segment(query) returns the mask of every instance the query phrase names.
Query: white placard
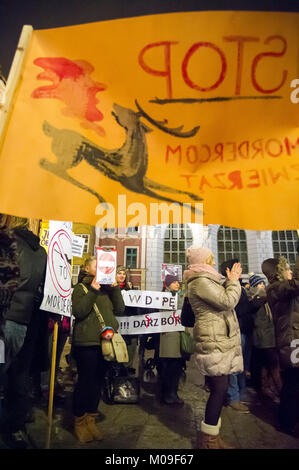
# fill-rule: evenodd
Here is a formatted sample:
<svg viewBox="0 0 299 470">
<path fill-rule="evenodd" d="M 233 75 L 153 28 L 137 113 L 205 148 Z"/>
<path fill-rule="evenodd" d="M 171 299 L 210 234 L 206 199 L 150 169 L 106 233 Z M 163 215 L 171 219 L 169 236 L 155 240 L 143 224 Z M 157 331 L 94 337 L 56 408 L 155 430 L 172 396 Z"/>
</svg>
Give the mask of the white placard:
<svg viewBox="0 0 299 470">
<path fill-rule="evenodd" d="M 181 324 L 181 310 L 173 311 L 163 311 L 134 316 L 126 317 L 117 317 L 119 325 L 119 331 L 122 335 L 147 334 L 159 333 L 168 332 L 179 331 L 183 331 L 186 329 Z"/>
<path fill-rule="evenodd" d="M 178 277 L 178 281 L 181 282 L 182 282 L 182 267 L 181 265 L 167 264 L 162 264 L 162 270 L 161 268 L 162 276 L 162 281 L 164 281 L 167 275 L 174 275 Z"/>
<path fill-rule="evenodd" d="M 115 249 L 107 251 L 102 248 L 97 248 L 97 275 L 96 279 L 99 284 L 107 285 L 111 285 L 115 282 L 116 272 L 117 257 L 117 253 Z"/>
<path fill-rule="evenodd" d="M 48 254 L 46 275 L 43 300 L 40 308 L 43 310 L 63 315 L 70 317 L 71 313 L 71 273 L 72 251 L 72 222 L 49 221 L 49 235 Z"/>
<path fill-rule="evenodd" d="M 76 257 L 82 258 L 84 249 L 85 239 L 82 237 L 73 234 L 72 241 L 72 254 L 75 258 Z"/>
<path fill-rule="evenodd" d="M 173 296 L 171 292 L 150 291 L 130 290 L 126 291 L 122 289 L 122 293 L 125 305 L 131 307 L 139 307 L 144 308 L 162 310 L 177 310 L 177 295 Z"/>
</svg>

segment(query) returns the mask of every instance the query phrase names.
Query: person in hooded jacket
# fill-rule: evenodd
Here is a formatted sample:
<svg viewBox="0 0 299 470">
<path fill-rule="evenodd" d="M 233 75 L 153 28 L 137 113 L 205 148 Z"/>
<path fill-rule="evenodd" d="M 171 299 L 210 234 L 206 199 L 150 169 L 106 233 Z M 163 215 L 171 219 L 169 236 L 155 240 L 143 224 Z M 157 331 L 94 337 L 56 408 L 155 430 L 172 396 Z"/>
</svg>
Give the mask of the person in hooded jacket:
<svg viewBox="0 0 299 470">
<path fill-rule="evenodd" d="M 25 425 L 26 417 L 30 409 L 29 382 L 30 369 L 38 337 L 41 332 L 42 319 L 39 309 L 42 300 L 45 277 L 47 256 L 46 251 L 40 245 L 40 239 L 28 229 L 28 220 L 17 217 L 9 217 L 7 224 L 16 238 L 17 248 L 17 257 L 20 270 L 20 282 L 11 300 L 9 307 L 3 314 L 4 320 L 5 356 L 6 354 L 5 370 L 4 417 L 1 425 L 2 439 L 10 448 L 26 448 L 28 445 L 25 434 Z"/>
<path fill-rule="evenodd" d="M 190 264 L 184 274 L 183 280 L 185 282 L 188 298 L 195 316 L 193 335 L 196 343 L 196 349 L 194 355 L 199 371 L 202 375 L 207 376 L 210 393 L 206 406 L 204 419 L 201 423 L 201 431 L 198 437 L 200 448 L 207 449 L 232 448 L 222 440 L 219 434 L 221 423 L 220 417 L 228 386 L 228 376 L 233 373 L 243 372 L 243 362 L 240 331 L 237 317 L 234 309 L 240 299 L 241 289 L 239 279 L 242 272 L 240 263 L 235 263 L 231 269 L 226 270 L 228 281 L 222 286 L 221 276 L 214 267 L 215 263 L 213 254 L 210 249 L 203 247 L 191 246 L 186 253 Z"/>
<path fill-rule="evenodd" d="M 258 392 L 274 401 L 275 403 L 279 403 L 279 398 L 281 387 L 281 382 L 278 353 L 276 347 L 275 332 L 272 312 L 267 301 L 266 287 L 264 279 L 260 276 L 256 274 L 252 274 L 249 278 L 250 287 L 248 294 L 251 302 L 258 308 L 254 316 L 253 346 L 252 369 L 251 370 L 252 382 Z"/>
<path fill-rule="evenodd" d="M 77 364 L 78 380 L 75 387 L 73 397 L 74 431 L 79 441 L 83 443 L 95 440 L 101 440 L 105 437 L 96 424 L 96 419 L 106 368 L 106 362 L 102 354 L 101 343 L 102 326 L 97 315 L 97 308 L 103 318 L 105 325 L 113 328 L 116 333 L 119 325 L 115 316 L 124 314 L 125 307 L 119 286 L 113 286 L 100 285 L 96 280 L 96 257 L 86 259 L 83 269 L 79 273 L 78 283 L 74 288 L 72 296 L 72 313 L 75 318 L 72 340 L 73 356 Z"/>
<path fill-rule="evenodd" d="M 296 424 L 298 412 L 299 370 L 299 362 L 296 356 L 296 347 L 298 350 L 299 338 L 299 279 L 293 279 L 292 272 L 286 258 L 281 257 L 278 259 L 271 258 L 266 260 L 262 263 L 262 270 L 269 282 L 269 284 L 266 289 L 268 302 L 273 316 L 276 340 L 276 345 L 279 355 L 280 366 L 282 370 L 282 387 L 280 395 L 280 401 L 278 417 L 280 429 L 285 432 L 294 435 L 296 431 Z M 297 267 L 299 262 L 297 255 L 296 265 Z"/>
<path fill-rule="evenodd" d="M 182 357 L 180 345 L 180 332 L 176 331 L 170 332 L 160 333 L 159 344 L 159 356 L 158 365 L 161 388 L 161 398 L 163 403 L 169 405 L 183 405 L 184 402 L 178 395 L 179 380 L 183 373 L 185 366 L 185 359 Z M 165 279 L 165 292 L 171 292 L 173 296 L 177 296 L 177 309 L 181 310 L 183 304 L 184 296 L 180 288 L 180 284 L 176 275 L 167 275 Z"/>
</svg>

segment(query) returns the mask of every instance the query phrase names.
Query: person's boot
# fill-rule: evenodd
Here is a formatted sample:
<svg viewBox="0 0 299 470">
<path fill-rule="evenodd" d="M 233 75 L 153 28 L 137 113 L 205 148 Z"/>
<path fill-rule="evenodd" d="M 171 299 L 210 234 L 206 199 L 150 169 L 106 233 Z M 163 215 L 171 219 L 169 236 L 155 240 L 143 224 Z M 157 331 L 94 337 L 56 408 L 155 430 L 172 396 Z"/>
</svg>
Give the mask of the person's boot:
<svg viewBox="0 0 299 470">
<path fill-rule="evenodd" d="M 209 425 L 202 421 L 201 426 L 201 432 L 199 433 L 198 440 L 197 444 L 200 449 L 233 449 L 233 447 L 224 442 L 220 436 L 219 433 L 221 425 L 221 418 L 219 418 L 217 425 Z"/>
<path fill-rule="evenodd" d="M 218 440 L 218 444 L 220 449 L 234 449 L 234 447 L 228 444 L 222 439 L 220 435 L 221 423 L 221 417 L 220 417 L 217 424 L 219 428 Z"/>
<path fill-rule="evenodd" d="M 86 418 L 87 414 L 85 414 L 81 417 L 75 417 L 75 421 L 74 428 L 75 434 L 80 443 L 85 443 L 90 442 L 94 440 L 93 437 L 92 433 L 90 431 L 87 426 Z"/>
<path fill-rule="evenodd" d="M 162 397 L 162 401 L 164 404 L 171 405 L 184 405 L 184 400 L 181 399 L 177 394 L 177 387 L 173 388 L 169 386 L 167 388 L 165 387 L 163 388 Z"/>
<path fill-rule="evenodd" d="M 97 415 L 96 413 L 94 414 L 87 414 L 85 419 L 88 431 L 92 434 L 93 439 L 97 441 L 100 441 L 104 439 L 104 436 L 103 431 L 98 428 L 95 421 Z"/>
<path fill-rule="evenodd" d="M 239 401 L 232 401 L 227 405 L 234 410 L 243 414 L 247 414 L 250 413 L 249 407 Z"/>
<path fill-rule="evenodd" d="M 180 371 L 176 371 L 175 375 L 170 376 L 166 375 L 162 384 L 162 400 L 165 404 L 170 405 L 184 405 L 184 400 L 179 397 L 177 393 L 178 391 L 179 381 L 180 375 Z"/>
<path fill-rule="evenodd" d="M 202 421 L 201 426 L 201 430 L 198 436 L 197 447 L 201 449 L 218 449 L 220 448 L 218 442 L 219 430 L 219 426 L 217 425 L 209 425 Z"/>
<path fill-rule="evenodd" d="M 184 400 L 182 399 L 178 396 L 178 392 L 180 376 L 180 372 L 179 370 L 175 376 L 174 375 L 171 381 L 171 395 L 173 399 L 174 404 L 179 405 L 184 405 Z"/>
<path fill-rule="evenodd" d="M 170 384 L 164 379 L 163 379 L 161 387 L 161 402 L 168 405 L 173 404 L 173 397 L 171 393 Z"/>
</svg>

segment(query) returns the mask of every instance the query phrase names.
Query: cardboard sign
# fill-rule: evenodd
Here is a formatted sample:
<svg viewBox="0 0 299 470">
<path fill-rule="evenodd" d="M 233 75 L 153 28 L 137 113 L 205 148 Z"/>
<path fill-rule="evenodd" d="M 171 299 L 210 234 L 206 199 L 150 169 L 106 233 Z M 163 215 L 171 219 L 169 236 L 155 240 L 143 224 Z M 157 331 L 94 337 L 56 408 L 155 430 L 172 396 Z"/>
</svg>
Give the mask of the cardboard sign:
<svg viewBox="0 0 299 470">
<path fill-rule="evenodd" d="M 142 315 L 126 317 L 117 317 L 119 324 L 119 332 L 123 335 L 146 334 L 159 333 L 177 331 L 184 331 L 185 329 L 181 324 L 181 309 L 176 311 L 163 311 L 146 314 Z"/>
<path fill-rule="evenodd" d="M 117 257 L 117 253 L 115 249 L 107 251 L 102 248 L 97 248 L 97 264 L 96 273 L 97 271 L 96 277 L 98 284 L 110 285 L 115 282 L 116 271 Z"/>
<path fill-rule="evenodd" d="M 169 309 L 176 310 L 177 306 L 177 295 L 173 296 L 171 292 L 150 291 L 130 290 L 128 291 L 122 290 L 123 299 L 126 306 L 135 307 L 148 308 L 160 310 L 165 310 Z"/>
<path fill-rule="evenodd" d="M 71 316 L 71 274 L 72 252 L 72 222 L 49 221 L 49 234 L 48 255 L 46 275 L 43 300 L 40 308 L 43 310 L 67 316 Z"/>
</svg>

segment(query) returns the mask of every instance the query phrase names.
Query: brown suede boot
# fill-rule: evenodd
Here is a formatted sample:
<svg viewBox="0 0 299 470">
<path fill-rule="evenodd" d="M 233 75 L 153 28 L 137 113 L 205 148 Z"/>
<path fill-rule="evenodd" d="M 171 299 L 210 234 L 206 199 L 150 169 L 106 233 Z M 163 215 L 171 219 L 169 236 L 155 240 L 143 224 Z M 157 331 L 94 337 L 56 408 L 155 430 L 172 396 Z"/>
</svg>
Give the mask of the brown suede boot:
<svg viewBox="0 0 299 470">
<path fill-rule="evenodd" d="M 200 449 L 220 449 L 218 441 L 218 435 L 216 436 L 204 433 L 205 432 L 201 432 L 200 439 Z"/>
<path fill-rule="evenodd" d="M 230 446 L 222 440 L 219 434 L 220 429 L 221 425 L 221 418 L 219 418 L 217 425 L 213 426 L 214 425 L 209 425 L 202 421 L 201 425 L 201 429 L 199 445 L 199 449 L 232 449 L 235 447 Z"/>
<path fill-rule="evenodd" d="M 93 436 L 87 427 L 86 418 L 87 414 L 85 414 L 81 417 L 75 417 L 74 431 L 77 438 L 81 443 L 85 443 L 93 441 Z"/>
<path fill-rule="evenodd" d="M 99 441 L 103 440 L 104 439 L 104 435 L 102 430 L 100 430 L 96 424 L 95 419 L 97 415 L 98 414 L 87 414 L 85 420 L 86 418 L 86 425 L 88 430 L 91 434 L 94 440 Z"/>
<path fill-rule="evenodd" d="M 223 440 L 220 436 L 219 434 L 218 436 L 218 444 L 220 449 L 233 449 L 236 447 L 231 446 L 224 441 Z"/>
</svg>

